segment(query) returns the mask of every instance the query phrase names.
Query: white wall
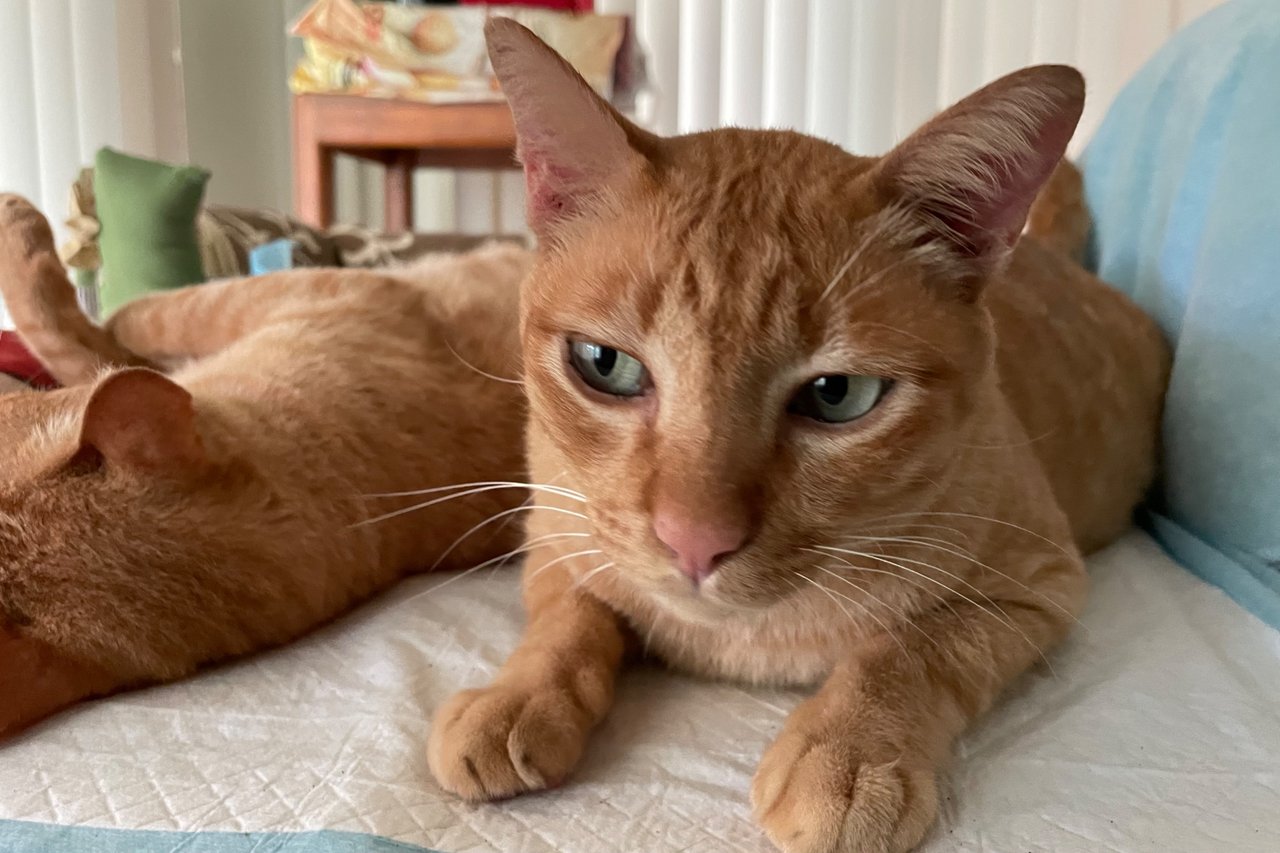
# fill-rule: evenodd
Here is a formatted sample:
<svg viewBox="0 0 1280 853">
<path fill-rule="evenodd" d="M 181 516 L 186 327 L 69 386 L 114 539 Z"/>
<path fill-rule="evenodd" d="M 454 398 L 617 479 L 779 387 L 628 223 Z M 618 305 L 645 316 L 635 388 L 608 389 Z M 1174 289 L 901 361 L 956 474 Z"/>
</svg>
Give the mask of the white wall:
<svg viewBox="0 0 1280 853">
<path fill-rule="evenodd" d="M 273 207 L 288 211 L 292 205 L 290 94 L 287 87 L 288 76 L 301 52 L 301 41 L 287 36 L 287 27 L 308 4 L 308 0 L 177 0 L 181 14 L 183 73 L 187 95 L 187 118 L 191 161 L 212 170 L 208 199 L 217 203 Z M 380 166 L 340 158 L 336 176 L 339 221 L 377 225 L 381 220 Z M 442 231 L 453 226 L 453 176 L 423 173 L 417 176 L 418 228 Z"/>
<path fill-rule="evenodd" d="M 284 33 L 289 7 L 303 4 L 286 0 L 178 0 L 179 6 L 184 81 L 187 98 L 186 120 L 190 161 L 213 172 L 207 195 L 212 202 L 288 208 L 291 202 L 288 95 L 286 85 L 289 64 Z"/>
<path fill-rule="evenodd" d="M 96 151 L 106 144 L 142 155 L 175 160 L 185 160 L 185 114 L 175 49 L 177 39 L 174 0 L 0 0 L 0 192 L 18 192 L 35 202 L 50 219 L 60 240 L 63 235 L 70 187 L 82 167 L 92 163 Z M 0 303 L 0 329 L 11 325 Z"/>
</svg>

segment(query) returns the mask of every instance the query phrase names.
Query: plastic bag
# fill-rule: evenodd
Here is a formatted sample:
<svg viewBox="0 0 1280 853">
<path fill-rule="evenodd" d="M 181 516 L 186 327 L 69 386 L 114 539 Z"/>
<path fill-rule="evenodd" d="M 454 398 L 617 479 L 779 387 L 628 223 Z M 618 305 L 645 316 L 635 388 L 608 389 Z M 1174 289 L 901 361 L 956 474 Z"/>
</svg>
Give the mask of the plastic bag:
<svg viewBox="0 0 1280 853">
<path fill-rule="evenodd" d="M 617 15 L 573 14 L 511 6 L 484 7 L 476 6 L 429 7 L 357 2 L 353 0 L 317 0 L 291 28 L 292 34 L 305 39 L 306 54 L 292 75 L 290 86 L 295 93 L 320 92 L 406 98 L 429 101 L 477 101 L 501 99 L 486 52 L 482 27 L 490 15 L 510 16 L 531 29 L 574 66 L 595 89 L 607 98 L 614 96 L 615 67 L 629 30 L 627 18 Z"/>
</svg>

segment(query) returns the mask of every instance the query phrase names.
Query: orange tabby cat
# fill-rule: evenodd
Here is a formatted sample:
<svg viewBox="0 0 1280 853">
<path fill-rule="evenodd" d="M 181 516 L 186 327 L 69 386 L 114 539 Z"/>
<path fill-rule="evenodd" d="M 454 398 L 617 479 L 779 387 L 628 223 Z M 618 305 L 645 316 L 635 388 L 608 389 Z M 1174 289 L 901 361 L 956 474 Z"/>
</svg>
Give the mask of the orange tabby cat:
<svg viewBox="0 0 1280 853">
<path fill-rule="evenodd" d="M 492 526 L 463 537 L 474 525 L 524 498 L 523 489 L 498 487 L 452 501 L 448 484 L 524 479 L 521 439 L 525 412 L 518 387 L 486 379 L 459 358 L 494 374 L 517 370 L 516 292 L 529 260 L 523 249 L 497 248 L 427 262 L 400 278 L 348 270 L 297 272 L 202 286 L 131 302 L 100 329 L 82 316 L 56 256 L 47 222 L 25 200 L 0 196 L 0 287 L 25 340 L 62 382 L 81 383 L 55 392 L 0 396 L 0 737 L 82 697 L 184 676 L 203 664 L 284 642 L 333 617 L 410 571 L 434 565 L 469 566 L 510 548 L 514 529 Z M 420 513 L 359 524 L 422 499 L 370 495 L 437 487 L 440 503 Z M 159 363 L 193 359 L 170 377 L 143 367 L 103 371 L 103 365 Z"/>
<path fill-rule="evenodd" d="M 903 851 L 919 843 L 937 815 L 936 781 L 956 737 L 1023 671 L 1066 634 L 1086 596 L 1082 553 L 1122 532 L 1152 473 L 1155 435 L 1169 355 L 1152 321 L 1064 254 L 1020 233 L 1035 195 L 1058 164 L 1083 107 L 1083 81 L 1067 66 L 1032 67 L 1001 79 L 942 113 L 882 158 L 858 157 L 799 133 L 729 129 L 672 138 L 653 136 L 623 119 L 530 32 L 500 18 L 489 25 L 490 54 L 515 116 L 528 188 L 528 211 L 542 248 L 522 294 L 522 334 L 531 419 L 528 443 L 533 480 L 556 479 L 577 494 L 541 492 L 537 502 L 586 514 L 532 513 L 528 537 L 578 530 L 592 538 L 555 541 L 525 572 L 528 629 L 491 686 L 460 693 L 436 713 L 427 754 L 440 784 L 470 800 L 497 799 L 563 782 L 609 707 L 625 651 L 634 644 L 687 671 L 760 683 L 819 685 L 763 756 L 751 793 L 756 817 L 785 851 Z M 1080 202 L 1058 197 L 1040 219 L 1076 231 L 1053 242 L 1070 245 L 1081 232 Z"/>
</svg>

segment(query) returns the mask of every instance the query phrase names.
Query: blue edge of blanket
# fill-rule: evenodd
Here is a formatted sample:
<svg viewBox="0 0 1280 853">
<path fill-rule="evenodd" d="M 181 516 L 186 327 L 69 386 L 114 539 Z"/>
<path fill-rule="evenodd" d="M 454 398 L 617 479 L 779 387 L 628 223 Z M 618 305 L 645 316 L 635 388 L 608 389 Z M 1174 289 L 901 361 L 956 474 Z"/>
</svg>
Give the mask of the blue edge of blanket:
<svg viewBox="0 0 1280 853">
<path fill-rule="evenodd" d="M 21 821 L 0 821 L 0 851 L 7 853 L 70 853 L 74 851 L 91 851 L 95 853 L 439 853 L 425 848 L 371 835 L 333 831 L 288 832 L 189 832 L 109 829 L 73 826 L 63 826 Z"/>
</svg>

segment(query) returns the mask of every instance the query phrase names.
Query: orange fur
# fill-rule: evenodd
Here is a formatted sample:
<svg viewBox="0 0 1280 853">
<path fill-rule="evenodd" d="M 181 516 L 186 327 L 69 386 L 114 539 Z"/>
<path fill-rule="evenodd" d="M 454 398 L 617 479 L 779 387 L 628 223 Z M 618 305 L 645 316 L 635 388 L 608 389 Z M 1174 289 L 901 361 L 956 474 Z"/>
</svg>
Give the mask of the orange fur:
<svg viewBox="0 0 1280 853">
<path fill-rule="evenodd" d="M 460 359 L 488 372 L 510 374 L 520 370 L 515 325 L 517 285 L 529 263 L 525 250 L 493 247 L 455 258 L 440 257 L 397 276 L 351 271 L 305 271 L 219 283 L 147 297 L 123 308 L 101 329 L 84 319 L 55 257 L 49 227 L 34 208 L 16 197 L 0 197 L 0 284 L 27 341 L 55 375 L 72 386 L 50 393 L 15 393 L 0 398 L 0 737 L 82 697 L 184 676 L 204 664 L 284 642 L 335 616 L 411 571 L 429 568 L 472 526 L 524 498 L 522 488 L 496 489 L 374 524 L 359 523 L 420 500 L 370 496 L 484 480 L 524 480 L 521 437 L 525 410 L 518 388 L 486 379 Z M 494 525 L 458 543 L 441 565 L 466 567 L 510 548 L 517 528 Z M 184 364 L 169 377 L 145 368 L 103 369 L 119 363 Z"/>
<path fill-rule="evenodd" d="M 689 672 L 761 683 L 819 685 L 763 757 L 751 795 L 762 828 L 785 851 L 903 851 L 917 845 L 937 815 L 936 779 L 955 739 L 1020 674 L 1066 634 L 1084 601 L 1087 582 L 1081 555 L 1120 533 L 1150 479 L 1169 354 L 1152 321 L 1066 256 L 1083 215 L 1078 195 L 1055 195 L 1066 220 L 1040 207 L 1032 223 L 1039 234 L 1018 239 L 1033 199 L 1060 159 L 1083 105 L 1083 82 L 1071 68 L 1045 67 L 1014 73 L 947 110 L 883 158 L 863 158 L 796 133 L 731 129 L 662 140 L 634 127 L 600 102 L 570 69 L 517 24 L 495 19 L 489 29 L 491 57 L 512 103 L 530 190 L 529 217 L 543 244 L 522 298 L 522 330 L 531 416 L 528 441 L 531 477 L 575 490 L 537 494 L 538 505 L 585 514 L 532 513 L 528 537 L 573 531 L 590 536 L 553 544 L 525 570 L 526 635 L 491 685 L 459 694 L 436 713 L 427 752 L 440 784 L 470 800 L 494 799 L 564 781 L 612 702 L 613 682 L 630 644 Z M 838 427 L 789 414 L 788 402 L 815 375 L 890 377 L 892 390 L 864 417 Z M 571 340 L 597 341 L 643 361 L 652 384 L 636 397 L 612 397 L 589 389 L 566 362 Z M 742 530 L 742 547 L 722 555 L 705 581 L 692 585 L 653 520 L 674 508 L 698 530 Z"/>
</svg>

